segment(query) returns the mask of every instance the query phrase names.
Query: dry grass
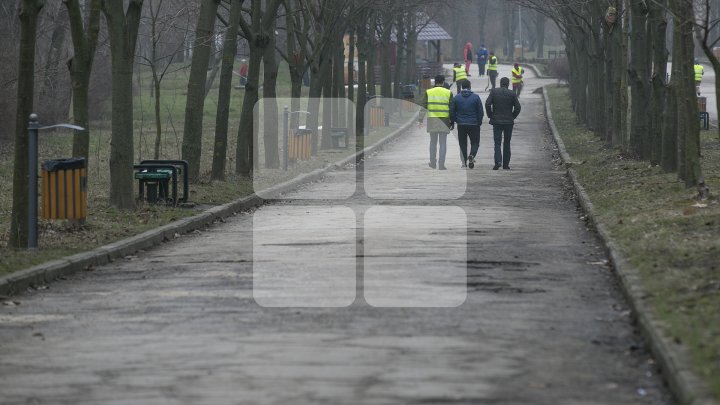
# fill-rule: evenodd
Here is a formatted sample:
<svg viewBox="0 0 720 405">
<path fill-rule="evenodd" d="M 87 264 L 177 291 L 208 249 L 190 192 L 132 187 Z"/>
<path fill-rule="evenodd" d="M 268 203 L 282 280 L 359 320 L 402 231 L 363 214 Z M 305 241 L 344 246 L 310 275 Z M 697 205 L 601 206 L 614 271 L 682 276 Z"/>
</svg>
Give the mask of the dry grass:
<svg viewBox="0 0 720 405">
<path fill-rule="evenodd" d="M 675 174 L 666 173 L 646 162 L 629 159 L 618 150 L 606 147 L 600 139 L 577 124 L 569 104 L 569 96 L 566 88 L 551 88 L 549 92 L 554 119 L 573 162 L 583 162 L 574 166 L 597 211 L 599 221 L 604 223 L 623 252 L 637 268 L 650 295 L 648 298 L 657 314 L 667 323 L 669 335 L 690 349 L 697 372 L 707 380 L 716 396 L 720 397 L 720 203 L 716 197 L 701 202 L 705 207 L 696 206 L 696 190 L 685 188 L 677 179 Z M 720 193 L 720 145 L 717 132 L 703 131 L 702 136 L 702 168 L 707 183 L 716 196 Z"/>
</svg>

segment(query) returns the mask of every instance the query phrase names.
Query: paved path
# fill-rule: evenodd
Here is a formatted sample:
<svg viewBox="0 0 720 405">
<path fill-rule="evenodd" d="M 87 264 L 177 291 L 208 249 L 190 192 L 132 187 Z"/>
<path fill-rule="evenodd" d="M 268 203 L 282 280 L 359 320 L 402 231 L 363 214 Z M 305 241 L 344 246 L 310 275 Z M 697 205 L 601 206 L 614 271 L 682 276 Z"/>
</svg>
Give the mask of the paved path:
<svg viewBox="0 0 720 405">
<path fill-rule="evenodd" d="M 596 238 L 587 229 L 568 192 L 562 171 L 553 167 L 553 147 L 544 129 L 541 97 L 531 93 L 538 82 L 531 79 L 521 99 L 524 109 L 515 130 L 512 171 L 491 171 L 490 127 L 483 125 L 478 169 L 461 171 L 456 143 L 451 143 L 446 173 L 430 170 L 426 163 L 427 135 L 416 129 L 365 163 L 365 190 L 377 200 L 360 193 L 345 201 L 301 201 L 293 197 L 321 193 L 356 176 L 352 170 L 335 173 L 322 184 L 311 185 L 281 201 L 202 232 L 180 238 L 161 247 L 18 297 L 19 307 L 0 306 L 0 402 L 4 404 L 48 403 L 59 404 L 548 404 L 672 404 L 633 326 Z"/>
</svg>

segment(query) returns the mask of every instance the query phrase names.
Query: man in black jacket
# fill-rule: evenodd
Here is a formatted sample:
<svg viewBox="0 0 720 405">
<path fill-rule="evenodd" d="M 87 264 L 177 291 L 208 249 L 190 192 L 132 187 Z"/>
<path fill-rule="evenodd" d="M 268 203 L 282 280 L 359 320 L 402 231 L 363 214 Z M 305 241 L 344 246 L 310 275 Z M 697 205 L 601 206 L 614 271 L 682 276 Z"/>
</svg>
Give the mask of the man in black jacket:
<svg viewBox="0 0 720 405">
<path fill-rule="evenodd" d="M 503 77 L 500 82 L 500 87 L 492 89 L 486 101 L 485 106 L 487 115 L 490 120 L 489 123 L 493 126 L 495 150 L 494 156 L 495 164 L 492 170 L 497 170 L 502 166 L 506 170 L 510 170 L 509 163 L 511 155 L 510 143 L 515 119 L 519 115 L 521 108 L 517 95 L 509 89 L 510 80 L 506 77 Z M 503 147 L 501 153 L 501 142 Z"/>
</svg>

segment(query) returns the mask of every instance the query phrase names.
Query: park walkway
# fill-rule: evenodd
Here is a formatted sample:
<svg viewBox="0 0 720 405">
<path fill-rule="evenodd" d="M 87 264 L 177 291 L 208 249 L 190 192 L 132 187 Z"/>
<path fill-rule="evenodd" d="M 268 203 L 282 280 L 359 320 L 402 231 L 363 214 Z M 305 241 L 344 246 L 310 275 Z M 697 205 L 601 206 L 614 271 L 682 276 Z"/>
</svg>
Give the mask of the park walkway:
<svg viewBox="0 0 720 405">
<path fill-rule="evenodd" d="M 541 96 L 531 93 L 541 83 L 531 78 L 521 100 L 523 108 L 513 140 L 512 171 L 492 171 L 491 128 L 483 124 L 477 169 L 461 171 L 456 140 L 451 140 L 446 173 L 427 168 L 427 135 L 418 127 L 365 162 L 360 191 L 350 199 L 322 199 L 323 193 L 356 177 L 355 170 L 340 171 L 252 214 L 241 214 L 209 230 L 181 237 L 156 249 L 52 284 L 49 288 L 19 296 L 20 306 L 0 308 L 0 401 L 4 404 L 46 403 L 63 404 L 519 404 L 672 404 L 633 326 L 600 246 L 584 223 L 566 187 L 563 172 L 553 165 L 553 146 L 545 130 Z M 476 88 L 486 84 L 473 78 Z"/>
</svg>

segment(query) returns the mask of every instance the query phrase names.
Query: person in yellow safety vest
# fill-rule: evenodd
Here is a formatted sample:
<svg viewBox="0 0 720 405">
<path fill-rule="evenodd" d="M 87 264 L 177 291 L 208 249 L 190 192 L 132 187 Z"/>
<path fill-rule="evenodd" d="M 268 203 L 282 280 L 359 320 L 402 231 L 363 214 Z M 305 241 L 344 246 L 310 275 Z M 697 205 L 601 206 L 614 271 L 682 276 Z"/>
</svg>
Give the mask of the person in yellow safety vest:
<svg viewBox="0 0 720 405">
<path fill-rule="evenodd" d="M 489 78 L 493 89 L 496 88 L 496 81 L 498 74 L 498 59 L 495 55 L 493 51 L 491 51 L 490 56 L 488 60 L 488 65 L 487 69 Z"/>
<path fill-rule="evenodd" d="M 452 80 L 456 83 L 457 87 L 457 93 L 459 94 L 461 91 L 461 85 L 463 81 L 467 80 L 467 73 L 460 63 L 455 63 L 453 68 L 454 76 L 453 74 L 454 80 Z"/>
<path fill-rule="evenodd" d="M 524 83 L 523 79 L 524 69 L 517 63 L 515 63 L 512 72 L 512 80 L 513 90 L 519 98 Z"/>
<path fill-rule="evenodd" d="M 700 96 L 700 87 L 703 75 L 704 75 L 704 67 L 696 60 L 695 59 L 694 70 L 695 75 L 696 91 L 698 96 Z"/>
<path fill-rule="evenodd" d="M 427 111 L 427 131 L 430 136 L 430 159 L 429 166 L 433 169 L 446 170 L 445 165 L 445 160 L 447 148 L 447 135 L 454 128 L 454 124 L 451 120 L 450 115 L 450 107 L 453 97 L 452 92 L 445 87 L 445 78 L 442 74 L 435 77 L 435 87 L 427 90 L 424 95 L 422 104 L 423 108 L 420 112 L 418 124 L 421 127 Z M 437 150 L 439 141 L 439 154 Z"/>
</svg>

